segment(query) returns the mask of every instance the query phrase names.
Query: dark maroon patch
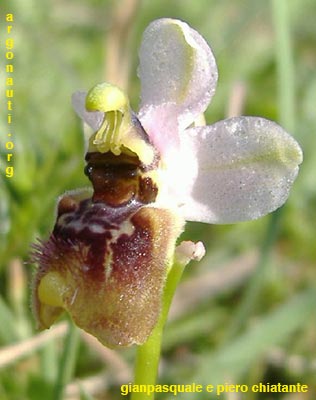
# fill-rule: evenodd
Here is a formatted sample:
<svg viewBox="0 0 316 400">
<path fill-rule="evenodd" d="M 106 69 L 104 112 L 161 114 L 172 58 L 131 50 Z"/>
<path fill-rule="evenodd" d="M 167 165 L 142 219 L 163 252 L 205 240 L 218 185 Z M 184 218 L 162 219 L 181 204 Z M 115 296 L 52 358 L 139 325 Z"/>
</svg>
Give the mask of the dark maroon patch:
<svg viewBox="0 0 316 400">
<path fill-rule="evenodd" d="M 132 201 L 127 205 L 123 207 L 111 207 L 99 202 L 94 202 L 89 198 L 77 203 L 75 207 L 61 207 L 62 212 L 58 216 L 51 238 L 44 246 L 42 253 L 52 255 L 53 251 L 49 250 L 53 243 L 55 247 L 55 250 L 58 254 L 77 251 L 76 249 L 87 248 L 85 255 L 80 255 L 85 266 L 85 270 L 99 276 L 104 273 L 104 261 L 108 257 L 109 249 L 109 242 L 112 238 L 112 232 L 119 230 L 122 222 L 126 220 L 142 206 L 139 202 Z M 59 201 L 65 205 L 64 197 Z"/>
</svg>

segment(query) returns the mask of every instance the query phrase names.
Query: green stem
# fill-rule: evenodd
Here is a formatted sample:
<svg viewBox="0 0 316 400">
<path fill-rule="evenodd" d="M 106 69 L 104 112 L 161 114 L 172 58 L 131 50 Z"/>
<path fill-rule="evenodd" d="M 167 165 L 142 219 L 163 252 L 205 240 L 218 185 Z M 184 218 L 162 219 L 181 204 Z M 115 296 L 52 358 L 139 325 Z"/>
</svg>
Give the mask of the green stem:
<svg viewBox="0 0 316 400">
<path fill-rule="evenodd" d="M 294 60 L 292 48 L 290 29 L 289 0 L 272 0 L 271 6 L 275 32 L 275 44 L 277 71 L 278 92 L 279 114 L 279 121 L 288 131 L 294 131 L 295 127 L 295 73 Z"/>
<path fill-rule="evenodd" d="M 58 374 L 54 391 L 53 396 L 53 400 L 63 400 L 64 396 L 64 390 L 66 385 L 70 380 L 73 375 L 76 360 L 76 356 L 79 340 L 79 331 L 76 327 L 72 321 L 69 321 L 69 328 L 67 336 L 65 342 L 64 350 L 60 361 Z"/>
<path fill-rule="evenodd" d="M 163 297 L 162 311 L 157 324 L 147 342 L 141 346 L 138 346 L 136 358 L 134 384 L 137 385 L 155 385 L 157 377 L 160 357 L 161 350 L 162 334 L 167 318 L 172 299 L 174 295 L 177 286 L 181 278 L 184 268 L 186 264 L 175 262 L 168 275 Z M 154 393 L 148 395 L 145 393 L 131 393 L 131 400 L 154 400 Z"/>
</svg>

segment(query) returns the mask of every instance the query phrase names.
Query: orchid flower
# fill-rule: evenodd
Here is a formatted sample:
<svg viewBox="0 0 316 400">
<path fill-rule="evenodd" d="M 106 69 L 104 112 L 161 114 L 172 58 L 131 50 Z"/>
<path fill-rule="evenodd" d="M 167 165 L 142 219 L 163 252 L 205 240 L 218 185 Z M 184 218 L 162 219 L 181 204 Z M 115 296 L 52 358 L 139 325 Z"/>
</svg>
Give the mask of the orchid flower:
<svg viewBox="0 0 316 400">
<path fill-rule="evenodd" d="M 302 160 L 302 152 L 297 142 L 277 124 L 264 118 L 243 116 L 227 119 L 208 126 L 194 126 L 194 122 L 207 108 L 215 91 L 218 75 L 214 55 L 205 40 L 183 21 L 165 18 L 152 22 L 144 32 L 139 54 L 140 59 L 139 74 L 141 82 L 141 105 L 137 115 L 131 110 L 127 95 L 119 88 L 108 83 L 98 84 L 87 93 L 79 91 L 73 95 L 73 106 L 84 122 L 87 141 L 86 166 L 85 172 L 93 184 L 93 192 L 87 189 L 67 193 L 59 199 L 56 225 L 49 240 L 36 247 L 35 258 L 40 266 L 34 282 L 34 310 L 40 327 L 49 327 L 65 308 L 78 325 L 95 336 L 103 343 L 110 346 L 138 344 L 144 343 L 157 323 L 165 281 L 175 253 L 176 240 L 183 230 L 185 221 L 198 221 L 212 224 L 229 223 L 256 219 L 278 208 L 286 201 Z"/>
</svg>

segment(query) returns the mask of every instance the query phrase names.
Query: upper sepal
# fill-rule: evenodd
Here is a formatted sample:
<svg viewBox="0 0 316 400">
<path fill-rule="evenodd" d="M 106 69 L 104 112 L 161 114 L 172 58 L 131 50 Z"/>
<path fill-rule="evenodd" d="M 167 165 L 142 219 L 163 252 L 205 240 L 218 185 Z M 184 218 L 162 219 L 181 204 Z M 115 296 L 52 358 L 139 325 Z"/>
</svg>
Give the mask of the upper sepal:
<svg viewBox="0 0 316 400">
<path fill-rule="evenodd" d="M 158 108 L 162 105 L 172 104 L 176 105 L 179 127 L 184 128 L 191 124 L 197 116 L 205 111 L 215 91 L 218 75 L 217 68 L 214 56 L 209 46 L 201 35 L 187 24 L 179 20 L 167 18 L 163 18 L 154 21 L 147 27 L 144 33 L 139 53 L 140 62 L 139 69 L 139 74 L 141 82 L 141 107 L 140 114 L 144 114 L 147 110 Z"/>
</svg>

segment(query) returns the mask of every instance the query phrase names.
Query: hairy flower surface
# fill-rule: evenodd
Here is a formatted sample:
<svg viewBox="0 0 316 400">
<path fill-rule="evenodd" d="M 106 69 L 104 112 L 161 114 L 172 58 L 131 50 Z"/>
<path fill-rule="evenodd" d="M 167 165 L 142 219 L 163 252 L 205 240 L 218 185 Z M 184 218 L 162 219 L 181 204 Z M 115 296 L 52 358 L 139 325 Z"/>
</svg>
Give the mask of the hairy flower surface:
<svg viewBox="0 0 316 400">
<path fill-rule="evenodd" d="M 87 150 L 85 171 L 93 186 L 93 191 L 81 190 L 66 194 L 59 199 L 56 225 L 49 240 L 37 246 L 34 256 L 39 265 L 34 285 L 34 310 L 40 327 L 49 327 L 65 308 L 79 326 L 96 336 L 101 342 L 110 346 L 140 344 L 146 341 L 157 321 L 161 305 L 161 297 L 168 269 L 172 262 L 177 238 L 183 230 L 185 220 L 213 223 L 228 223 L 256 219 L 280 207 L 286 200 L 302 159 L 302 152 L 296 141 L 274 122 L 258 117 L 237 117 L 218 122 L 210 126 L 194 127 L 193 122 L 206 109 L 215 91 L 218 75 L 213 53 L 203 38 L 185 23 L 171 19 L 159 19 L 150 24 L 144 33 L 140 51 L 141 106 L 137 115 L 131 111 L 127 96 L 118 88 L 107 83 L 98 84 L 87 93 L 78 91 L 73 97 L 73 106 L 86 125 Z"/>
</svg>

